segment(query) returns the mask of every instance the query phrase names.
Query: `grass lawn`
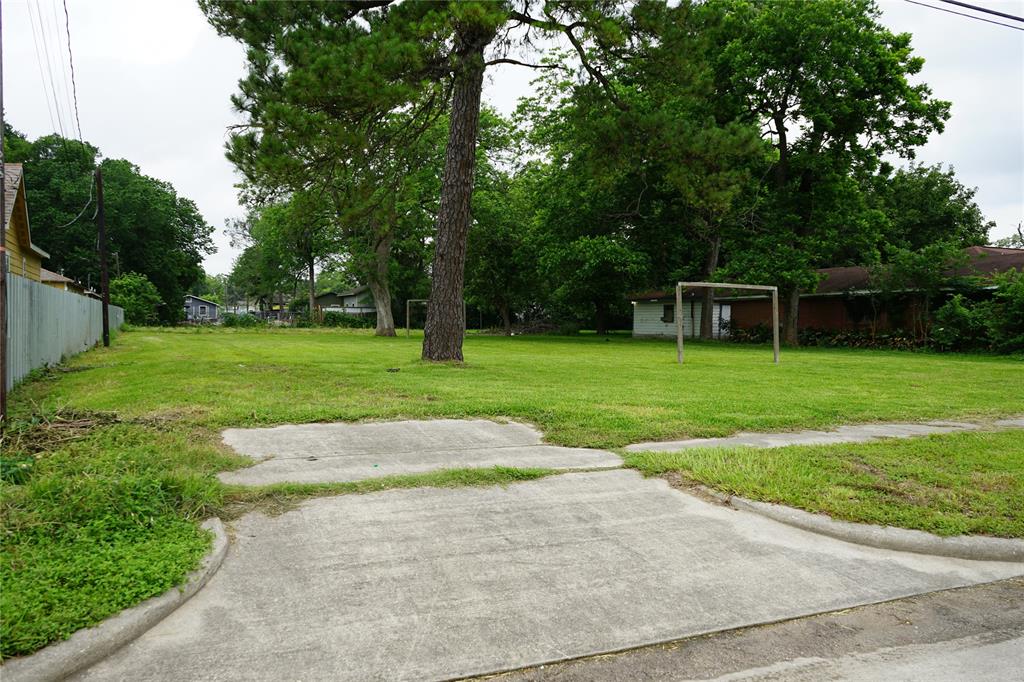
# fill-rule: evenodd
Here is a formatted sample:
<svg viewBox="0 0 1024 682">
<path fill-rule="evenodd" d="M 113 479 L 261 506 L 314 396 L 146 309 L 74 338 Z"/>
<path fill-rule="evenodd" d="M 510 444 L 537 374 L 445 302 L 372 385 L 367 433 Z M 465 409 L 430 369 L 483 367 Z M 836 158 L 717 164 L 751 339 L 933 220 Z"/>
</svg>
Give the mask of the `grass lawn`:
<svg viewBox="0 0 1024 682">
<path fill-rule="evenodd" d="M 12 392 L 12 423 L 2 443 L 0 594 L 0 656 L 25 654 L 180 582 L 210 545 L 196 522 L 211 513 L 230 518 L 255 507 L 272 513 L 310 495 L 361 493 L 391 487 L 505 484 L 552 474 L 545 470 L 459 470 L 341 485 L 288 485 L 251 490 L 221 485 L 212 474 L 250 461 L 225 450 L 217 435 L 222 427 L 316 421 L 445 417 L 509 418 L 536 424 L 551 442 L 573 446 L 616 447 L 639 441 L 728 434 L 736 431 L 824 427 L 853 422 L 939 418 L 988 418 L 1024 413 L 1024 363 L 1018 358 L 844 350 L 783 350 L 782 364 L 774 367 L 768 347 L 691 343 L 685 367 L 676 366 L 672 342 L 633 340 L 627 337 L 467 337 L 465 366 L 426 365 L 419 360 L 420 338 L 385 339 L 345 330 L 140 329 L 119 335 L 111 348 L 90 351 Z M 968 532 L 1021 535 L 1021 483 L 1024 473 L 1024 434 L 949 438 L 955 452 L 854 449 L 858 454 L 742 453 L 730 455 L 690 453 L 688 460 L 631 457 L 631 464 L 649 473 L 671 470 L 728 490 L 860 520 L 900 524 L 947 533 Z M 973 444 L 970 453 L 960 457 L 958 443 Z"/>
<path fill-rule="evenodd" d="M 677 471 L 684 479 L 747 498 L 789 505 L 847 520 L 918 529 L 941 535 L 981 534 L 1024 538 L 1024 430 L 1008 430 L 995 432 L 969 432 L 908 439 L 897 439 L 855 444 L 801 446 L 767 449 L 743 448 L 697 449 L 674 453 L 626 453 L 626 465 L 653 476 Z"/>
<path fill-rule="evenodd" d="M 689 344 L 686 366 L 677 366 L 672 342 L 633 340 L 627 337 L 468 337 L 465 367 L 421 364 L 419 338 L 376 338 L 366 333 L 316 330 L 240 331 L 201 329 L 139 330 L 123 334 L 112 348 L 78 356 L 69 366 L 85 371 L 61 374 L 57 380 L 31 383 L 15 394 L 16 409 L 29 410 L 33 401 L 46 409 L 63 406 L 210 428 L 275 423 L 415 417 L 509 417 L 537 424 L 551 442 L 572 446 L 615 447 L 645 440 L 724 435 L 740 430 L 769 430 L 833 426 L 844 423 L 886 420 L 993 416 L 1024 413 L 1024 362 L 1017 358 L 828 349 L 784 350 L 781 365 L 773 366 L 769 348 L 721 344 Z"/>
</svg>

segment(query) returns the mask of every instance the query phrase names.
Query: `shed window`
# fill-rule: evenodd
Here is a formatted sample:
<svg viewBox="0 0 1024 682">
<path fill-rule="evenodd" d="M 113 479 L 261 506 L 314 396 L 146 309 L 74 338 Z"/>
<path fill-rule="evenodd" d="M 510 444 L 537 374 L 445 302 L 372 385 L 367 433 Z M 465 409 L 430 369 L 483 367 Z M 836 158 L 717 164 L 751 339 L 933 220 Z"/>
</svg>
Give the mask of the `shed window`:
<svg viewBox="0 0 1024 682">
<path fill-rule="evenodd" d="M 200 305 L 200 315 L 204 316 L 207 315 L 207 306 L 205 305 Z"/>
<path fill-rule="evenodd" d="M 675 308 L 674 304 L 667 304 L 663 306 L 663 314 L 660 320 L 665 323 L 670 323 L 674 322 L 674 314 Z"/>
</svg>

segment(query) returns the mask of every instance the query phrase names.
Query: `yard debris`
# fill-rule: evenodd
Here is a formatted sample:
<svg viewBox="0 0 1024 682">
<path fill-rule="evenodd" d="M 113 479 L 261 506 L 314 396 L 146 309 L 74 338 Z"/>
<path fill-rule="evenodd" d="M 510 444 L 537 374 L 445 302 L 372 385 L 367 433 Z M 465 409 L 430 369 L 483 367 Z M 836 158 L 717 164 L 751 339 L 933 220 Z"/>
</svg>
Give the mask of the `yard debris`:
<svg viewBox="0 0 1024 682">
<path fill-rule="evenodd" d="M 34 455 L 52 450 L 69 441 L 83 437 L 96 427 L 121 422 L 120 416 L 113 412 L 99 412 L 62 408 L 52 412 L 36 411 L 26 418 L 12 419 L 0 437 L 0 451 L 25 455 Z"/>
</svg>

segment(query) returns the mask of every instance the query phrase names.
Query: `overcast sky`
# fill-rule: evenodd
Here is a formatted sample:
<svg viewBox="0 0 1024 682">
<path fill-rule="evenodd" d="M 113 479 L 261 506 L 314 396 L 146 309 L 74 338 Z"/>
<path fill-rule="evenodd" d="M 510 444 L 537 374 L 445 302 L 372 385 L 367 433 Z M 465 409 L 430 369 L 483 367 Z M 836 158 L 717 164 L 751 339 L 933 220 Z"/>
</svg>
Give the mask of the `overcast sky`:
<svg viewBox="0 0 1024 682">
<path fill-rule="evenodd" d="M 218 251 L 205 260 L 208 273 L 227 273 L 235 256 L 222 229 L 228 219 L 241 216 L 233 186 L 237 178 L 223 154 L 226 127 L 236 120 L 229 101 L 243 68 L 243 52 L 235 42 L 217 36 L 192 0 L 68 0 L 82 135 L 107 157 L 130 159 L 148 175 L 171 182 L 179 193 L 194 200 L 209 223 L 215 226 Z M 962 183 L 978 187 L 977 201 L 988 218 L 997 222 L 992 239 L 1010 235 L 1024 216 L 1024 33 L 897 0 L 883 0 L 884 22 L 894 30 L 912 32 L 915 51 L 927 60 L 921 78 L 931 85 L 937 97 L 953 101 L 953 114 L 943 134 L 934 137 L 917 155 L 920 162 L 953 164 Z M 64 43 L 63 9 L 59 0 L 3 0 L 4 99 L 8 122 L 32 138 L 55 131 L 60 125 L 45 83 L 53 70 L 65 133 L 71 136 L 70 98 L 62 91 L 67 77 L 66 57 L 57 56 Z M 501 111 L 510 113 L 519 97 L 530 93 L 530 70 L 505 66 L 490 70 L 484 96 Z M 981 5 L 1024 16 L 1024 0 L 972 0 L 972 4 Z"/>
</svg>

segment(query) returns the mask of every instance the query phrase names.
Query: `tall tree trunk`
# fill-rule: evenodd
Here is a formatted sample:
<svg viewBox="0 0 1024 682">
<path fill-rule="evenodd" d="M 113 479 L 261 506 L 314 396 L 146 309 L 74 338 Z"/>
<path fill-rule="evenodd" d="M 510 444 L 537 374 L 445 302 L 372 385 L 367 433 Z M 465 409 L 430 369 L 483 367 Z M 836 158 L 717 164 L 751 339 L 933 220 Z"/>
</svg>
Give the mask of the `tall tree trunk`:
<svg viewBox="0 0 1024 682">
<path fill-rule="evenodd" d="M 377 319 L 376 321 L 375 336 L 396 336 L 394 320 L 392 310 L 388 274 L 393 237 L 389 230 L 385 235 L 378 237 L 374 246 L 374 253 L 373 264 L 368 275 L 368 284 L 374 299 Z"/>
<path fill-rule="evenodd" d="M 307 261 L 308 271 L 308 312 L 310 322 L 318 321 L 316 310 L 315 279 L 315 261 L 312 257 Z"/>
<path fill-rule="evenodd" d="M 800 292 L 799 288 L 795 288 L 789 292 L 789 300 L 787 304 L 784 325 L 784 340 L 788 345 L 799 346 L 798 333 L 799 303 L 800 297 Z"/>
<path fill-rule="evenodd" d="M 469 29 L 457 37 L 456 52 L 457 57 L 449 131 L 436 225 L 435 248 L 432 270 L 431 291 L 427 309 L 422 358 L 431 361 L 463 361 L 462 347 L 465 325 L 463 299 L 465 261 L 474 175 L 475 156 L 479 125 L 482 86 L 485 66 L 483 57 L 484 49 L 495 35 L 494 29 Z"/>
<path fill-rule="evenodd" d="M 608 330 L 608 306 L 606 301 L 595 301 L 595 330 L 597 334 L 606 334 Z"/>
<path fill-rule="evenodd" d="M 714 301 L 714 290 L 710 288 L 704 288 L 703 295 L 700 338 L 706 340 L 712 339 L 714 335 L 713 315 Z M 721 236 L 717 234 L 710 241 L 703 274 L 708 282 L 718 266 L 721 243 Z"/>
<path fill-rule="evenodd" d="M 499 305 L 499 310 L 502 320 L 503 327 L 505 336 L 510 336 L 512 333 L 512 328 L 510 308 L 507 302 L 504 302 Z"/>
</svg>

